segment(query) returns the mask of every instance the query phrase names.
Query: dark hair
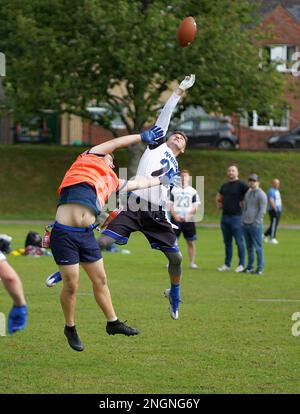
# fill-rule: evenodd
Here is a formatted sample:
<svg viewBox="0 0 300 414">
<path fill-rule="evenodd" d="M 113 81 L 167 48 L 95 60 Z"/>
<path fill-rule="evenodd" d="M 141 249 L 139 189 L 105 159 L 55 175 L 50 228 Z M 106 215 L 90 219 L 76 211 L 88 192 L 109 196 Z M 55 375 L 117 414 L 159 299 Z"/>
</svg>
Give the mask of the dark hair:
<svg viewBox="0 0 300 414">
<path fill-rule="evenodd" d="M 188 139 L 188 138 L 184 132 L 182 131 L 181 131 L 177 130 L 179 131 L 175 131 L 171 134 L 173 135 L 176 134 L 180 134 L 185 140 L 186 145 L 187 145 Z"/>
</svg>

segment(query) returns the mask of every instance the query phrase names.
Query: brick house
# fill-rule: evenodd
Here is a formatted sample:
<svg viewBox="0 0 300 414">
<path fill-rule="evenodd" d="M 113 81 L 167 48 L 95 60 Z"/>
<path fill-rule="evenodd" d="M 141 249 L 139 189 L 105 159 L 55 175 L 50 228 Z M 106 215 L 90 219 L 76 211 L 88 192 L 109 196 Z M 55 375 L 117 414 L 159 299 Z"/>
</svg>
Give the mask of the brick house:
<svg viewBox="0 0 300 414">
<path fill-rule="evenodd" d="M 275 1 L 269 0 L 263 2 L 261 10 L 263 18 L 260 26 L 264 29 L 271 29 L 273 34 L 271 39 L 266 38 L 261 43 L 259 49 L 259 54 L 266 53 L 269 60 L 278 62 L 277 69 L 287 80 L 284 97 L 290 107 L 283 111 L 281 119 L 275 120 L 269 119 L 265 116 L 261 116 L 255 110 L 248 112 L 245 116 L 237 121 L 237 131 L 240 141 L 240 147 L 243 149 L 266 149 L 266 139 L 272 135 L 280 135 L 300 124 L 300 99 L 296 97 L 294 92 L 289 91 L 290 85 L 300 92 L 300 76 L 293 76 L 292 71 L 292 66 L 295 65 L 297 57 L 295 53 L 300 52 L 300 6 L 299 1 Z M 300 72 L 300 63 L 298 69 Z"/>
</svg>

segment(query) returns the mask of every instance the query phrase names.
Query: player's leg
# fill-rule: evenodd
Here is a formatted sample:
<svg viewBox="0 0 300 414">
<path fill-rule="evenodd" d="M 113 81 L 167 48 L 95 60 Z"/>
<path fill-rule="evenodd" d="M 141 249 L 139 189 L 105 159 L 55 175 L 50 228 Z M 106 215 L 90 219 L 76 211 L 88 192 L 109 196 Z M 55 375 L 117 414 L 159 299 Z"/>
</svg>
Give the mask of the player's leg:
<svg viewBox="0 0 300 414">
<path fill-rule="evenodd" d="M 131 233 L 135 231 L 141 230 L 138 218 L 139 212 L 133 212 L 129 210 L 121 212 L 106 228 L 106 229 L 102 231 L 102 234 L 109 237 L 116 243 L 120 245 L 126 244 Z"/>
<path fill-rule="evenodd" d="M 192 240 L 187 240 L 187 245 L 189 258 L 190 264 L 190 268 L 194 269 L 198 268 L 197 264 L 195 262 L 196 253 L 196 249 L 195 242 Z"/>
<path fill-rule="evenodd" d="M 65 319 L 65 324 L 64 333 L 67 338 L 69 344 L 71 348 L 77 351 L 83 351 L 84 347 L 77 333 L 75 322 L 76 294 L 77 294 L 79 278 L 79 263 L 71 265 L 59 265 L 59 271 L 63 281 L 63 285 L 60 296 L 60 300 Z"/>
<path fill-rule="evenodd" d="M 84 233 L 80 233 L 70 230 L 61 228 L 54 226 L 51 235 L 51 250 L 63 281 L 63 285 L 60 297 L 61 304 L 65 319 L 64 333 L 71 348 L 77 351 L 83 351 L 84 347 L 77 333 L 75 322 L 76 294 L 77 293 L 79 277 L 79 243 Z"/>
<path fill-rule="evenodd" d="M 62 277 L 63 282 L 63 286 L 61 291 L 60 298 L 62 309 L 64 314 L 65 320 L 67 326 L 74 326 L 75 324 L 76 293 L 77 294 L 79 278 L 79 262 L 78 264 L 62 266 L 61 264 L 59 267 L 59 271 Z"/>
<path fill-rule="evenodd" d="M 170 305 L 170 314 L 173 319 L 178 319 L 179 306 L 180 300 L 180 286 L 182 270 L 181 266 L 182 262 L 182 255 L 177 244 L 177 240 L 176 235 L 169 220 L 167 219 L 164 211 L 158 210 L 160 211 L 146 211 L 142 213 L 142 231 L 148 240 L 152 248 L 160 250 L 165 254 L 169 261 L 168 269 L 171 287 L 165 291 L 165 296 L 169 297 Z"/>
<path fill-rule="evenodd" d="M 92 283 L 95 301 L 103 312 L 107 320 L 106 330 L 108 334 L 123 334 L 129 336 L 136 335 L 140 332 L 136 328 L 132 328 L 119 321 L 114 310 L 112 302 L 109 288 L 107 282 L 107 278 L 104 266 L 103 259 L 101 259 L 95 262 L 90 263 L 86 262 L 81 262 L 82 267 L 83 267 L 90 279 Z"/>
<path fill-rule="evenodd" d="M 182 262 L 182 255 L 180 251 L 171 251 L 162 249 L 161 250 L 169 260 L 169 264 L 168 269 L 170 280 L 170 288 L 165 290 L 165 296 L 169 298 L 170 306 L 170 314 L 173 319 L 178 319 L 179 315 L 180 293 L 180 289 L 182 270 L 181 264 Z"/>
<path fill-rule="evenodd" d="M 23 289 L 22 283 L 19 277 L 14 269 L 9 264 L 6 260 L 5 256 L 0 252 L 0 276 L 2 280 L 4 286 L 7 291 L 11 297 L 13 301 L 13 306 L 9 313 L 8 320 L 8 330 L 10 334 L 25 328 L 27 324 L 27 307 Z"/>
<path fill-rule="evenodd" d="M 191 269 L 197 269 L 198 267 L 196 263 L 195 264 L 196 250 L 195 240 L 197 240 L 195 223 L 191 222 L 187 222 L 182 224 L 182 228 L 183 234 L 187 243 L 187 247 L 188 251 L 190 266 Z"/>
<path fill-rule="evenodd" d="M 21 306 L 26 304 L 22 283 L 19 277 L 16 272 L 5 259 L 0 260 L 0 276 L 2 280 L 4 286 L 7 291 L 11 297 L 13 301 L 16 306 Z M 4 256 L 1 252 L 0 255 Z"/>
</svg>

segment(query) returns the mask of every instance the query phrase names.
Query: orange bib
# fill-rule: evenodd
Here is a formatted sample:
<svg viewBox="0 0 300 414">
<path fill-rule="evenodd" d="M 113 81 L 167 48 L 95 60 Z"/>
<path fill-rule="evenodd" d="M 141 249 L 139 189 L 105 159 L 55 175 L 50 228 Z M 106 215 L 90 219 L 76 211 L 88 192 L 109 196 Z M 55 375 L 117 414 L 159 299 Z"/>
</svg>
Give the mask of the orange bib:
<svg viewBox="0 0 300 414">
<path fill-rule="evenodd" d="M 106 165 L 103 159 L 94 154 L 83 153 L 79 155 L 66 173 L 58 189 L 58 193 L 60 194 L 61 190 L 66 187 L 84 182 L 92 185 L 95 189 L 100 206 L 103 207 L 111 194 L 119 189 L 119 179 L 112 169 Z"/>
</svg>

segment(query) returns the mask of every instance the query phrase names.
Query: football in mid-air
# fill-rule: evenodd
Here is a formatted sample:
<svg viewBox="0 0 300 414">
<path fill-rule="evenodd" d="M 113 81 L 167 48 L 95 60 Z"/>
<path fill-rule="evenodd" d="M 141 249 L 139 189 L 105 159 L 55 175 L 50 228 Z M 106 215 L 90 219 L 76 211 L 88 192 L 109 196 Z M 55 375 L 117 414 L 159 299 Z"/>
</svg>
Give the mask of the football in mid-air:
<svg viewBox="0 0 300 414">
<path fill-rule="evenodd" d="M 194 18 L 191 16 L 184 18 L 180 24 L 177 33 L 177 38 L 178 42 L 181 47 L 185 47 L 189 45 L 194 39 L 197 31 L 197 25 Z"/>
</svg>

